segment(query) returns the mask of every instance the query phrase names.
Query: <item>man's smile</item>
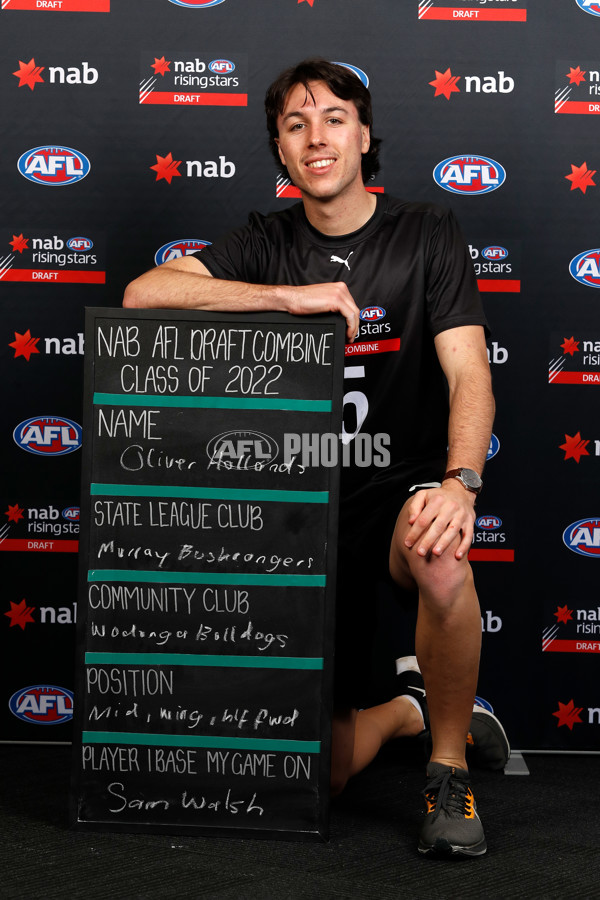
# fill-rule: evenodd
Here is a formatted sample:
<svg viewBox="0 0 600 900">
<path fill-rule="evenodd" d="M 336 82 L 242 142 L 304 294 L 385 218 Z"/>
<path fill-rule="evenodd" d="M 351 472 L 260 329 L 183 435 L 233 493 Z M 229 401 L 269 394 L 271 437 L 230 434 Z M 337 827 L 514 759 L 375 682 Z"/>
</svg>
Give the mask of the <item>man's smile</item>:
<svg viewBox="0 0 600 900">
<path fill-rule="evenodd" d="M 331 165 L 337 161 L 333 158 L 329 158 L 327 159 L 323 159 L 310 162 L 306 164 L 308 168 L 323 168 L 327 166 Z"/>
</svg>

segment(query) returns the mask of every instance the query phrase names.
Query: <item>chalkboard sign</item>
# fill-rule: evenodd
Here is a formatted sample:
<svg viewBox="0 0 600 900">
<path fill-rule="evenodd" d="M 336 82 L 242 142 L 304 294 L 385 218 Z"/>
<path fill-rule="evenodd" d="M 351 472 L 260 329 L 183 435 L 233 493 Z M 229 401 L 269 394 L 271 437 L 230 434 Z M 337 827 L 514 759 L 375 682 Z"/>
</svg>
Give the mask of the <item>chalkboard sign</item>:
<svg viewBox="0 0 600 900">
<path fill-rule="evenodd" d="M 76 828 L 326 838 L 328 818 L 333 632 L 339 472 L 330 453 L 320 458 L 320 444 L 336 440 L 341 428 L 344 322 L 339 316 L 293 317 L 283 313 L 227 314 L 193 311 L 90 309 L 86 311 L 86 354 L 75 747 L 71 812 Z"/>
</svg>

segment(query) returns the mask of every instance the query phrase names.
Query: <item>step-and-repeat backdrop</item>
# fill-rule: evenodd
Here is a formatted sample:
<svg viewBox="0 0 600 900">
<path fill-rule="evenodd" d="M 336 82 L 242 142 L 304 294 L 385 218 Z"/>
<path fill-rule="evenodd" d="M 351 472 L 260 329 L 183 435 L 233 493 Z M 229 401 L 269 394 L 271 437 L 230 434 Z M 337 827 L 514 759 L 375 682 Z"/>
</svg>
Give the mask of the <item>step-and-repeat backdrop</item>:
<svg viewBox="0 0 600 900">
<path fill-rule="evenodd" d="M 2 564 L 2 740 L 65 742 L 71 737 L 82 410 L 83 307 L 119 306 L 126 282 L 155 264 L 201 248 L 245 219 L 250 208 L 266 212 L 297 201 L 294 187 L 278 176 L 268 151 L 262 106 L 265 89 L 280 70 L 310 54 L 352 66 L 373 92 L 376 134 L 383 138 L 382 168 L 371 188 L 451 206 L 462 224 L 492 330 L 489 349 L 498 407 L 471 555 L 478 579 L 484 639 L 479 694 L 501 715 L 514 747 L 571 750 L 597 749 L 600 732 L 600 609 L 596 582 L 600 572 L 600 431 L 597 396 L 600 385 L 600 140 L 600 2 L 594 0 L 168 0 L 2 0 L 0 12 L 1 88 L 4 130 L 0 168 L 0 276 L 3 475 L 0 502 L 0 547 Z"/>
</svg>

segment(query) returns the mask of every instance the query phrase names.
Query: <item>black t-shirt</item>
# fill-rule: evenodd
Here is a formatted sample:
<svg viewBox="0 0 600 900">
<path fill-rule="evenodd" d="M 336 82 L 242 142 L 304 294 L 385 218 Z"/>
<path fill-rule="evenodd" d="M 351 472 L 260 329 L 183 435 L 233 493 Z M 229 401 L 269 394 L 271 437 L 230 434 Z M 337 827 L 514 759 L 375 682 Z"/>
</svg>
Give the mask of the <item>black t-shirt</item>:
<svg viewBox="0 0 600 900">
<path fill-rule="evenodd" d="M 469 254 L 452 212 L 430 204 L 403 202 L 386 195 L 377 195 L 376 212 L 362 228 L 352 234 L 330 237 L 315 230 L 307 220 L 302 203 L 271 215 L 251 214 L 247 226 L 234 230 L 196 255 L 212 275 L 219 278 L 267 285 L 281 284 L 304 285 L 344 280 L 362 314 L 359 338 L 346 346 L 346 371 L 344 409 L 346 455 L 354 465 L 342 468 L 342 501 L 345 506 L 373 507 L 386 502 L 394 488 L 412 480 L 415 472 L 440 472 L 446 458 L 448 413 L 446 382 L 436 355 L 433 338 L 442 331 L 463 325 L 486 325 Z M 369 449 L 367 443 L 376 435 L 389 435 L 389 465 L 355 465 Z M 385 457 L 375 451 L 382 441 L 375 439 L 374 458 L 381 462 Z"/>
</svg>

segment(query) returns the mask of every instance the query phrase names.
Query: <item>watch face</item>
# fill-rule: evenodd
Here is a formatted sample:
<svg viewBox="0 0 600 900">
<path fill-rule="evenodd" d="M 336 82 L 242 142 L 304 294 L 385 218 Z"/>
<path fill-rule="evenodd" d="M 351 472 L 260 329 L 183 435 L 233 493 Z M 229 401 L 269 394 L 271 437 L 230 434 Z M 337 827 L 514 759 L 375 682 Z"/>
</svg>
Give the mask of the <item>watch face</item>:
<svg viewBox="0 0 600 900">
<path fill-rule="evenodd" d="M 477 489 L 481 488 L 483 482 L 477 473 L 473 470 L 467 468 L 463 468 L 460 477 L 468 487 L 472 488 Z"/>
</svg>

